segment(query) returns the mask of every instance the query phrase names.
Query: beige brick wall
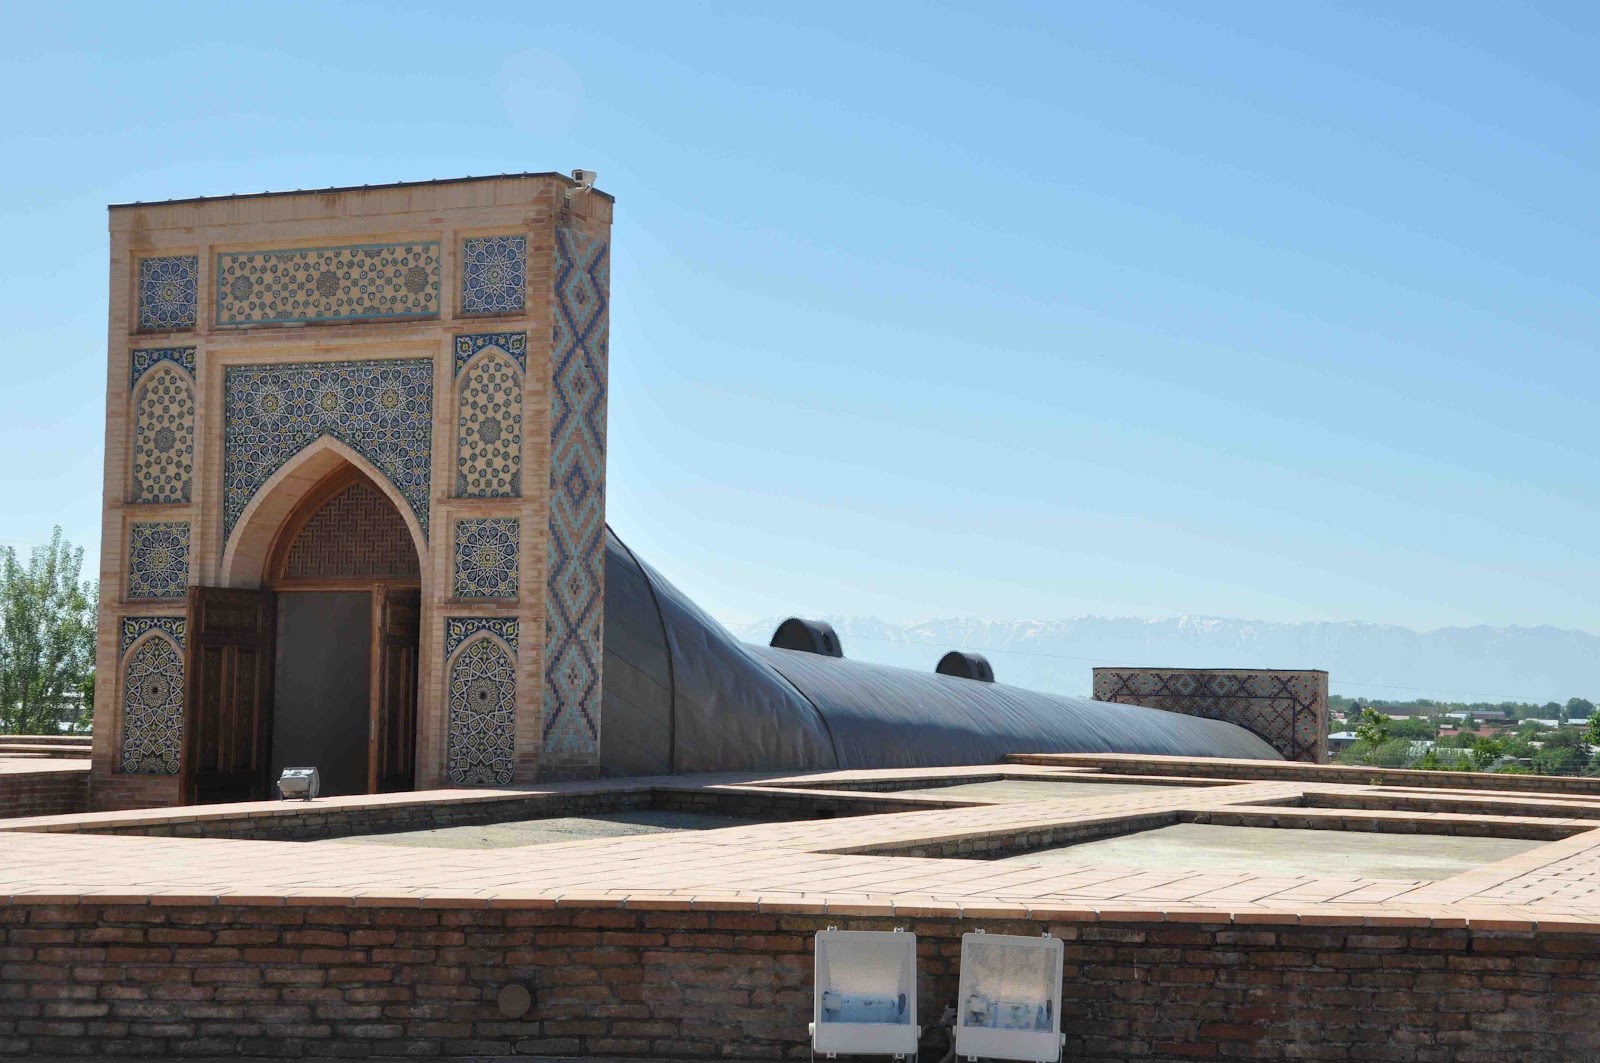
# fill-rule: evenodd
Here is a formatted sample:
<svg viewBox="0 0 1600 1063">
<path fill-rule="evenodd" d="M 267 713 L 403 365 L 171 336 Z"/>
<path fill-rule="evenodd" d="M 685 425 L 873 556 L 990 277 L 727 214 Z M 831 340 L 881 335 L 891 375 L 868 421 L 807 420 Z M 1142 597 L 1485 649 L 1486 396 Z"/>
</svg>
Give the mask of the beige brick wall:
<svg viewBox="0 0 1600 1063">
<path fill-rule="evenodd" d="M 119 628 L 124 616 L 182 616 L 183 602 L 128 599 L 128 525 L 135 520 L 187 520 L 191 525 L 189 585 L 259 586 L 263 556 L 282 515 L 334 462 L 328 456 L 272 477 L 234 530 L 232 545 L 223 541 L 223 375 L 228 366 L 403 358 L 430 358 L 434 366 L 434 411 L 429 502 L 431 526 L 421 564 L 422 630 L 419 654 L 417 785 L 423 788 L 445 784 L 444 623 L 449 615 L 506 616 L 520 621 L 515 782 L 539 778 L 549 478 L 548 404 L 553 232 L 558 225 L 608 235 L 613 203 L 601 192 L 566 198 L 567 179 L 542 175 L 124 206 L 111 209 L 105 472 L 92 800 L 98 807 L 177 800 L 175 778 L 118 774 L 123 696 Z M 216 326 L 216 256 L 221 252 L 425 241 L 439 241 L 440 312 L 431 318 Z M 522 498 L 453 499 L 456 434 L 453 338 L 458 332 L 527 331 L 528 344 L 523 403 Z M 150 347 L 196 347 L 195 475 L 191 503 L 131 505 L 134 418 L 129 352 Z M 520 517 L 519 598 L 514 601 L 456 600 L 451 595 L 453 521 L 460 516 Z M 461 240 L 489 234 L 527 237 L 527 296 L 522 313 L 466 317 L 458 313 Z M 139 259 L 182 254 L 199 256 L 198 321 L 191 330 L 139 331 L 136 307 Z M 417 535 L 421 533 L 403 502 L 399 507 Z M 380 474 L 374 480 L 398 499 Z"/>
</svg>

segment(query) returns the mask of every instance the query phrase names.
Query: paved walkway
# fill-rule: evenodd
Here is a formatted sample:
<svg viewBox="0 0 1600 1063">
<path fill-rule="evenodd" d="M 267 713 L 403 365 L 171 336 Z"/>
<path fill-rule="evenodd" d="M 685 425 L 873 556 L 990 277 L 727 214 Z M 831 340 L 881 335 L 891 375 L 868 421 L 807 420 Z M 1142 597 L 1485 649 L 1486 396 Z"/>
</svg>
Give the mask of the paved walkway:
<svg viewBox="0 0 1600 1063">
<path fill-rule="evenodd" d="M 1030 801 L 486 850 L 448 850 L 349 844 L 37 833 L 53 821 L 11 821 L 0 834 L 0 894 L 20 900 L 180 903 L 484 904 L 493 906 L 618 905 L 667 908 L 732 908 L 806 912 L 1031 915 L 1036 918 L 1187 919 L 1223 915 L 1239 920 L 1475 923 L 1600 928 L 1600 801 L 1464 793 L 1450 796 L 1455 802 L 1518 803 L 1533 815 L 1294 807 L 1306 794 L 1327 801 L 1371 795 L 1380 788 L 1256 781 L 1226 786 L 1168 786 L 1148 791 Z M 1572 835 L 1440 881 L 1262 874 L 1224 868 L 1057 867 L 1019 857 L 1002 862 L 901 855 L 936 846 L 1051 838 L 1064 831 L 1123 830 L 1129 820 L 1152 827 L 1180 820 L 1434 832 L 1501 833 L 1508 824 Z M 791 777 L 784 789 L 848 785 L 893 774 L 880 772 Z M 1049 769 L 967 769 L 971 776 L 1050 777 Z M 679 788 L 722 783 L 676 778 L 652 782 Z M 1441 790 L 1415 796 L 1438 800 Z"/>
</svg>

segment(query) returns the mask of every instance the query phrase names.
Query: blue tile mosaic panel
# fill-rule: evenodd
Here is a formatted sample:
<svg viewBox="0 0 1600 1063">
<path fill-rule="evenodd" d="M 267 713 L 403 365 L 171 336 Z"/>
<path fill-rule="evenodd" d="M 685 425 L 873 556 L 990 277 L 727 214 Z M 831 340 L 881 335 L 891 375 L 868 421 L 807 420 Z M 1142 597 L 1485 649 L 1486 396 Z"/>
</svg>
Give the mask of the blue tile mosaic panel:
<svg viewBox="0 0 1600 1063">
<path fill-rule="evenodd" d="M 474 518 L 457 520 L 454 550 L 453 579 L 453 595 L 459 598 L 516 598 L 518 590 L 518 566 L 519 522 L 517 518 Z"/>
<path fill-rule="evenodd" d="M 492 236 L 464 239 L 462 245 L 460 310 L 465 315 L 519 312 L 524 309 L 526 300 L 526 274 L 527 240 L 525 236 Z"/>
<path fill-rule="evenodd" d="M 122 727 L 119 769 L 127 773 L 174 775 L 179 771 L 183 732 L 184 668 L 180 647 L 163 632 L 144 638 L 127 658 L 123 671 Z"/>
<path fill-rule="evenodd" d="M 243 511 L 263 484 L 298 452 L 325 435 L 345 443 L 387 477 L 410 506 L 425 535 L 428 531 L 434 363 L 428 359 L 391 360 L 228 367 L 224 381 L 224 539 L 230 536 Z"/>
<path fill-rule="evenodd" d="M 469 361 L 481 351 L 488 348 L 497 348 L 512 358 L 520 369 L 526 370 L 527 332 L 491 332 L 455 336 L 454 353 L 454 372 L 458 377 Z"/>
<path fill-rule="evenodd" d="M 181 599 L 186 597 L 190 546 L 190 525 L 186 522 L 134 522 L 130 526 L 127 597 L 131 599 Z"/>
<path fill-rule="evenodd" d="M 449 658 L 460 645 L 478 632 L 488 632 L 500 638 L 514 651 L 518 648 L 518 620 L 501 617 L 447 617 L 445 633 L 445 658 Z"/>
<path fill-rule="evenodd" d="M 606 240 L 568 229 L 555 230 L 555 300 L 552 339 L 550 502 L 543 744 L 545 755 L 576 761 L 599 759 L 603 604 L 605 431 L 608 343 L 609 256 Z"/>
<path fill-rule="evenodd" d="M 140 259 L 138 269 L 137 316 L 139 330 L 191 329 L 197 321 L 198 277 L 198 257 L 190 255 Z"/>
<path fill-rule="evenodd" d="M 185 645 L 186 620 L 182 617 L 127 616 L 122 618 L 119 655 L 125 656 L 130 647 L 146 633 L 157 630 L 164 632 L 181 650 Z"/>
<path fill-rule="evenodd" d="M 136 386 L 141 377 L 152 368 L 163 362 L 170 362 L 186 372 L 192 380 L 194 378 L 197 348 L 193 347 L 132 349 L 130 359 L 130 389 Z"/>
<path fill-rule="evenodd" d="M 495 640 L 480 632 L 469 640 L 450 665 L 448 699 L 447 744 L 447 769 L 449 782 L 456 785 L 510 785 L 515 758 L 515 713 L 516 671 L 514 658 Z"/>
<path fill-rule="evenodd" d="M 191 500 L 195 456 L 194 439 L 195 398 L 192 379 L 171 361 L 160 361 L 138 384 L 134 399 L 133 470 L 131 501 L 141 504 L 183 503 Z"/>
<path fill-rule="evenodd" d="M 406 319 L 438 315 L 440 306 L 440 258 L 438 242 L 405 243 L 222 253 L 217 255 L 216 324 L 235 325 L 363 319 Z"/>
<path fill-rule="evenodd" d="M 526 352 L 526 333 L 492 335 L 507 345 L 478 343 L 489 336 L 457 336 L 457 442 L 455 496 L 476 498 L 518 497 L 522 494 L 521 473 L 523 430 L 522 358 L 512 355 L 508 348 Z M 461 371 L 463 341 L 472 341 L 476 348 L 467 367 Z"/>
</svg>

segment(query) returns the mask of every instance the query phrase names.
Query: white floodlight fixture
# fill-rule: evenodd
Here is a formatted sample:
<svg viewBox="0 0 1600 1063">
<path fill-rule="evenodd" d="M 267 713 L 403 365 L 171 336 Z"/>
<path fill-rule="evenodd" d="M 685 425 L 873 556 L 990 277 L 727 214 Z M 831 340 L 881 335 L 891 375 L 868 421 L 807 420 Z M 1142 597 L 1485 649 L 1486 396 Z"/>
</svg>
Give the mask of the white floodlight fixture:
<svg viewBox="0 0 1600 1063">
<path fill-rule="evenodd" d="M 962 935 L 957 1022 L 955 1028 L 955 1055 L 972 1059 L 980 1057 L 1052 1063 L 1060 1059 L 1064 1040 L 1060 1032 L 1060 1002 L 1062 989 L 1064 948 L 1061 941 L 1047 935 L 1036 937 L 987 934 L 980 930 Z"/>
<path fill-rule="evenodd" d="M 306 768 L 285 768 L 278 782 L 280 797 L 286 800 L 292 797 L 298 797 L 308 802 L 317 797 L 320 791 L 320 777 L 317 767 Z"/>
<path fill-rule="evenodd" d="M 816 934 L 814 1009 L 811 1029 L 813 1050 L 831 1057 L 839 1053 L 888 1055 L 915 1058 L 921 1033 L 917 1023 L 916 934 L 904 931 L 842 931 L 831 927 Z"/>
</svg>

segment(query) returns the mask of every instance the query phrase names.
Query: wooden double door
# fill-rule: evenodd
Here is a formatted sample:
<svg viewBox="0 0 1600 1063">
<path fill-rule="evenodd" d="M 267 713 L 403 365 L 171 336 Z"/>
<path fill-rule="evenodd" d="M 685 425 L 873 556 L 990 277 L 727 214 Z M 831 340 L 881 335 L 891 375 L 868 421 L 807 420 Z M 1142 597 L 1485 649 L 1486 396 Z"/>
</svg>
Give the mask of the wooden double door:
<svg viewBox="0 0 1600 1063">
<path fill-rule="evenodd" d="M 417 656 L 421 593 L 415 588 L 376 584 L 354 589 L 287 591 L 193 587 L 188 599 L 187 686 L 181 785 L 187 803 L 263 800 L 276 795 L 274 780 L 283 767 L 316 766 L 327 794 L 388 792 L 414 789 L 417 712 Z"/>
</svg>

